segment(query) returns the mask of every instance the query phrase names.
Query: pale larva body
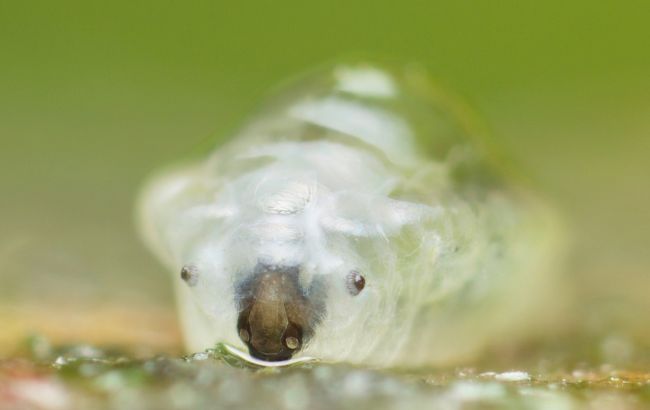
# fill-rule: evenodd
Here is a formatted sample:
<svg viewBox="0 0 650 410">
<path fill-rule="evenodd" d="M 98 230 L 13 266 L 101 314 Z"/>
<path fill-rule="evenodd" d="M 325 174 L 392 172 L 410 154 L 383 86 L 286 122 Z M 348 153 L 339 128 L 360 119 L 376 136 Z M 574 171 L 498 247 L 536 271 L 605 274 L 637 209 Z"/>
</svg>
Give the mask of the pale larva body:
<svg viewBox="0 0 650 410">
<path fill-rule="evenodd" d="M 181 321 L 188 350 L 204 350 L 219 342 L 248 347 L 252 355 L 265 360 L 282 360 L 303 355 L 328 360 L 391 366 L 420 366 L 453 363 L 470 358 L 487 346 L 525 331 L 543 304 L 553 281 L 559 234 L 553 214 L 527 190 L 522 189 L 493 167 L 481 143 L 454 108 L 420 72 L 408 68 L 391 71 L 366 64 L 351 64 L 332 67 L 296 83 L 260 112 L 228 143 L 214 151 L 208 159 L 168 172 L 153 181 L 143 193 L 139 211 L 146 242 L 174 273 Z"/>
</svg>

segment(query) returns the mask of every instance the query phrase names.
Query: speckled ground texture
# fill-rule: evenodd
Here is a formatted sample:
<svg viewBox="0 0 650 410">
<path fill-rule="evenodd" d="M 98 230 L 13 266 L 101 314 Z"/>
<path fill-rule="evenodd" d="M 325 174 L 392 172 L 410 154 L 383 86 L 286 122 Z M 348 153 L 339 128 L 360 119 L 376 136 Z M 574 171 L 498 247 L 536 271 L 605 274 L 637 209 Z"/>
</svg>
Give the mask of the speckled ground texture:
<svg viewBox="0 0 650 410">
<path fill-rule="evenodd" d="M 311 362 L 283 368 L 257 368 L 229 354 L 223 346 L 188 356 L 158 356 L 146 351 L 131 351 L 82 345 L 52 347 L 45 338 L 31 337 L 12 358 L 0 361 L 0 409 L 193 409 L 197 408 L 378 409 L 497 409 L 650 409 L 650 374 L 648 370 L 648 350 L 616 336 L 605 337 L 596 347 L 572 339 L 570 349 L 564 347 L 568 341 L 536 346 L 510 354 L 495 352 L 490 359 L 491 364 L 479 363 L 474 366 L 420 371 L 363 369 L 346 365 Z"/>
</svg>

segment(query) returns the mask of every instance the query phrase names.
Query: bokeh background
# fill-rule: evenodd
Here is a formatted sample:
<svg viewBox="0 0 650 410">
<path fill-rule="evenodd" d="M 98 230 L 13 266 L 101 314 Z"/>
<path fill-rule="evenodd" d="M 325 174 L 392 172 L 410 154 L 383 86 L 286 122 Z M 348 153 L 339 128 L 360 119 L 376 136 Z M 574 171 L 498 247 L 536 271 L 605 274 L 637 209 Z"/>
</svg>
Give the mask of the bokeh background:
<svg viewBox="0 0 650 410">
<path fill-rule="evenodd" d="M 568 313 L 583 332 L 649 341 L 650 305 L 650 159 L 650 4 L 646 1 L 449 1 L 199 2 L 138 2 L 0 1 L 0 355 L 30 331 L 38 331 L 55 339 L 121 343 L 144 342 L 164 350 L 178 347 L 169 277 L 146 251 L 134 230 L 133 204 L 141 182 L 159 166 L 207 151 L 215 142 L 230 135 L 276 84 L 313 66 L 359 53 L 424 64 L 442 84 L 466 97 L 488 123 L 498 141 L 563 211 L 574 235 L 566 285 L 575 292 L 575 303 Z"/>
</svg>

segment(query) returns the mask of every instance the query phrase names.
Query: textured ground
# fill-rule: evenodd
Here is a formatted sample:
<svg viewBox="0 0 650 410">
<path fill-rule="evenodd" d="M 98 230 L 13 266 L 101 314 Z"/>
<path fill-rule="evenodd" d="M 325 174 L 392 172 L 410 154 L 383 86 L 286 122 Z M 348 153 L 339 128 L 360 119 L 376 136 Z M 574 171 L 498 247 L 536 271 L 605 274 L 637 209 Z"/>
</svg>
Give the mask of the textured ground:
<svg viewBox="0 0 650 410">
<path fill-rule="evenodd" d="M 594 352 L 578 345 L 570 350 L 556 347 L 535 348 L 527 352 L 519 352 L 517 357 L 504 358 L 472 367 L 417 372 L 373 370 L 323 363 L 308 363 L 289 368 L 255 368 L 229 354 L 220 346 L 213 350 L 186 357 L 154 356 L 147 352 L 130 352 L 98 348 L 86 345 L 51 347 L 46 339 L 33 337 L 11 358 L 0 361 L 0 409 L 188 409 L 212 407 L 224 408 L 355 409 L 423 408 L 450 409 L 506 408 L 527 409 L 650 409 L 650 379 L 647 350 L 641 350 L 623 339 L 611 338 L 604 340 Z M 514 367 L 504 364 L 514 361 L 522 364 Z M 594 364 L 607 359 L 615 364 Z M 581 355 L 585 360 L 572 360 Z"/>
</svg>

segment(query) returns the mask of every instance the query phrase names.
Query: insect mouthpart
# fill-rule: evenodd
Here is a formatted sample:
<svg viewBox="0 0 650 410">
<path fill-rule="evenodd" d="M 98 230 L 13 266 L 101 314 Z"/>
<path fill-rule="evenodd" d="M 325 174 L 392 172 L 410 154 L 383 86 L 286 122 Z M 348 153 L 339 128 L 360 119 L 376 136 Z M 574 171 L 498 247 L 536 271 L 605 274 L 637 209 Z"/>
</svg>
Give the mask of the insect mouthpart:
<svg viewBox="0 0 650 410">
<path fill-rule="evenodd" d="M 298 279 L 299 267 L 273 267 L 259 263 L 252 277 L 246 280 L 238 286 L 237 296 L 239 309 L 237 329 L 240 338 L 247 346 L 251 355 L 257 358 L 268 361 L 280 361 L 290 359 L 296 352 L 300 351 L 313 332 L 324 307 L 321 293 L 315 292 L 307 294 L 303 291 Z"/>
</svg>

